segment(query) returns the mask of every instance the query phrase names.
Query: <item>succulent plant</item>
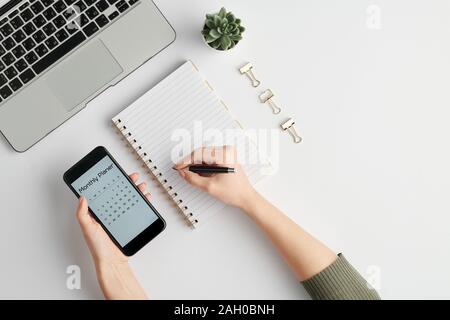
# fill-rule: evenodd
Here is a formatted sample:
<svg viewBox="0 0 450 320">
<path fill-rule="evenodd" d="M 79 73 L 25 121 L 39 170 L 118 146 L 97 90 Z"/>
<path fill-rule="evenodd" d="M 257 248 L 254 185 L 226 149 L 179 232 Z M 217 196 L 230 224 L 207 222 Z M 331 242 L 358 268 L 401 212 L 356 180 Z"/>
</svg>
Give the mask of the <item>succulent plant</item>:
<svg viewBox="0 0 450 320">
<path fill-rule="evenodd" d="M 215 49 L 224 51 L 233 48 L 242 38 L 242 33 L 246 30 L 241 24 L 241 20 L 236 18 L 231 12 L 227 12 L 225 8 L 221 8 L 218 14 L 207 14 L 205 24 L 202 33 L 207 44 Z"/>
</svg>

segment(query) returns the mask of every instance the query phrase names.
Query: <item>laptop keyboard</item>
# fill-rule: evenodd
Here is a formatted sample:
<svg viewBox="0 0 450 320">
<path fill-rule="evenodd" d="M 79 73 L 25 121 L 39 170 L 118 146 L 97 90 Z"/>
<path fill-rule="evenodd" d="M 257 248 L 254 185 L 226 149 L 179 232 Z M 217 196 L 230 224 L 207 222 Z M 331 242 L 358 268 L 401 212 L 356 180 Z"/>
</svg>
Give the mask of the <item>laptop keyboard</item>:
<svg viewBox="0 0 450 320">
<path fill-rule="evenodd" d="M 18 91 L 68 53 L 81 44 L 94 36 L 97 32 L 105 27 L 138 3 L 138 0 L 32 0 L 24 3 L 0 20 L 0 103 L 9 98 L 13 93 Z"/>
</svg>

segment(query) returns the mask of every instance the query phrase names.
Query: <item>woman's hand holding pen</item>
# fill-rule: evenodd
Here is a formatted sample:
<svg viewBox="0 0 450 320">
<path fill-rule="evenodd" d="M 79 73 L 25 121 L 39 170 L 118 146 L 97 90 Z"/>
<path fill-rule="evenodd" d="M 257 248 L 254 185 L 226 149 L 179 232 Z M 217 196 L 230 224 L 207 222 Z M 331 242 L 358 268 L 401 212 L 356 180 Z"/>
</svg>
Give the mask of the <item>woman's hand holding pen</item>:
<svg viewBox="0 0 450 320">
<path fill-rule="evenodd" d="M 195 150 L 188 156 L 176 165 L 174 167 L 185 180 L 192 185 L 202 190 L 207 192 L 213 196 L 226 203 L 243 209 L 248 201 L 256 193 L 238 162 L 235 148 L 231 146 L 222 146 L 218 147 L 206 147 Z M 235 173 L 221 174 L 214 174 L 210 176 L 203 176 L 193 172 L 189 171 L 189 166 L 198 164 L 215 165 L 235 168 Z"/>
</svg>

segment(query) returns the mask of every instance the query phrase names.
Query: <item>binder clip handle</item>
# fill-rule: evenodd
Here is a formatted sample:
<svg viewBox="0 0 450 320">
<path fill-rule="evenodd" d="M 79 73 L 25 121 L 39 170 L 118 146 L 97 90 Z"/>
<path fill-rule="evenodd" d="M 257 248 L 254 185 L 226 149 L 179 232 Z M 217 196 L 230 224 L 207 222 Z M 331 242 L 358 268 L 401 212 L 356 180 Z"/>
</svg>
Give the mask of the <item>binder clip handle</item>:
<svg viewBox="0 0 450 320">
<path fill-rule="evenodd" d="M 258 87 L 261 83 L 256 77 L 253 72 L 252 69 L 253 69 L 253 65 L 251 63 L 247 63 L 247 64 L 240 68 L 239 70 L 241 74 L 245 74 L 251 80 L 253 88 L 254 87 Z"/>
<path fill-rule="evenodd" d="M 295 121 L 291 118 L 282 124 L 281 125 L 282 130 L 284 131 L 288 131 L 291 135 L 293 138 L 295 143 L 299 143 L 303 140 L 302 139 L 296 130 L 294 124 L 295 126 Z"/>
<path fill-rule="evenodd" d="M 266 90 L 260 94 L 259 98 L 262 103 L 267 103 L 272 109 L 273 114 L 278 114 L 281 112 L 281 108 L 275 103 L 273 99 L 274 95 L 271 89 L 268 89 Z"/>
</svg>

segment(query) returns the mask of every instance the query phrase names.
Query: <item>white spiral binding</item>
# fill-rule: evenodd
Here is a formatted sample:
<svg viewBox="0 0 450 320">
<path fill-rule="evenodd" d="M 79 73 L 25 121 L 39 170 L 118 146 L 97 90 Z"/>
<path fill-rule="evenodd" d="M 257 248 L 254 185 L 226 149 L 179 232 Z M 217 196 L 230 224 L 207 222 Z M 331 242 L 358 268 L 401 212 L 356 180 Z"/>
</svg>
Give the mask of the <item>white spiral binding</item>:
<svg viewBox="0 0 450 320">
<path fill-rule="evenodd" d="M 148 155 L 139 144 L 137 140 L 133 136 L 126 126 L 121 123 L 123 122 L 119 119 L 113 123 L 122 135 L 138 156 L 143 162 L 146 167 L 158 181 L 177 205 L 180 209 L 184 216 L 193 227 L 200 222 L 184 203 L 182 199 L 179 198 L 178 194 L 169 183 L 167 179 L 164 178 L 162 173 L 158 171 L 158 167 L 153 163 L 151 159 Z"/>
</svg>

